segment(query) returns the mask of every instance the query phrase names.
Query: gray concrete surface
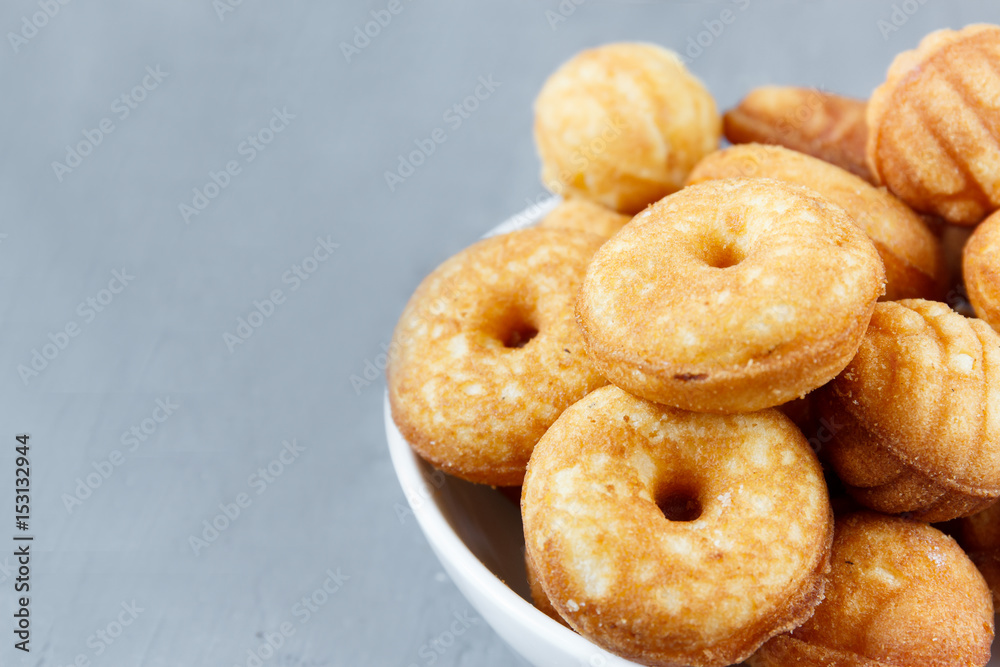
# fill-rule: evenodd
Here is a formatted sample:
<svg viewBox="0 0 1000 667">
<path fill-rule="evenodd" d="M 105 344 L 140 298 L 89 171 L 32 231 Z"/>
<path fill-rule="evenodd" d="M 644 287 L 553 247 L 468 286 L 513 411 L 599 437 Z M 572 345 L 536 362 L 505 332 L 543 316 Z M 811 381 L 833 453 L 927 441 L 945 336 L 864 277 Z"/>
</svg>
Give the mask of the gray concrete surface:
<svg viewBox="0 0 1000 667">
<path fill-rule="evenodd" d="M 265 3 L 259 0 L 131 1 L 10 0 L 0 10 L 0 78 L 4 92 L 0 113 L 0 317 L 0 484 L 2 490 L 0 569 L 0 665 L 254 665 L 248 654 L 285 629 L 281 647 L 262 664 L 289 667 L 332 665 L 523 665 L 476 615 L 442 572 L 413 519 L 401 522 L 392 508 L 405 500 L 391 470 L 381 424 L 382 377 L 364 386 L 350 380 L 376 364 L 401 308 L 422 275 L 541 192 L 531 134 L 531 102 L 547 74 L 575 51 L 610 40 L 650 40 L 683 51 L 727 5 L 583 1 L 562 21 L 549 25 L 560 3 L 400 1 L 390 22 L 348 59 L 344 48 L 390 1 Z M 735 15 L 689 65 L 727 108 L 753 86 L 770 82 L 815 85 L 864 97 L 880 82 L 892 56 L 934 28 L 1000 20 L 1000 7 L 983 2 L 849 2 L 796 4 L 743 0 L 730 6 Z M 14 651 L 13 492 L 15 434 L 31 433 L 31 653 Z M 439 126 L 448 140 L 391 191 L 383 174 Z M 445 112 L 471 94 L 482 76 L 500 84 L 459 126 Z M 450 627 L 455 614 L 472 614 L 468 631 L 442 653 L 426 649 Z M 204 522 L 226 525 L 214 538 Z M 261 325 L 238 331 L 240 317 Z M 309 611 L 301 599 L 324 600 Z M 279 304 L 264 304 L 279 289 Z"/>
</svg>

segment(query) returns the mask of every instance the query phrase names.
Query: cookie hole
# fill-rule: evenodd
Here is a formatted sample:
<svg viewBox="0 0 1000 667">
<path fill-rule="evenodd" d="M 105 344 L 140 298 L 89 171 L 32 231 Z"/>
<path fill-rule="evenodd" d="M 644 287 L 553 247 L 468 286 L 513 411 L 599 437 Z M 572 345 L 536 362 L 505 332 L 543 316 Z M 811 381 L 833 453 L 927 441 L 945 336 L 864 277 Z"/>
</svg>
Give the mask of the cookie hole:
<svg viewBox="0 0 1000 667">
<path fill-rule="evenodd" d="M 723 269 L 738 265 L 745 259 L 745 255 L 737 248 L 728 245 L 707 248 L 704 259 L 705 263 L 709 266 L 713 268 Z"/>
<path fill-rule="evenodd" d="M 505 348 L 515 349 L 522 348 L 537 336 L 539 332 L 537 328 L 532 324 L 525 321 L 517 320 L 507 327 L 505 332 L 499 337 Z"/>
<path fill-rule="evenodd" d="M 702 515 L 702 506 L 695 494 L 685 491 L 668 493 L 657 499 L 657 504 L 666 519 L 673 522 L 689 522 L 694 521 Z"/>
</svg>

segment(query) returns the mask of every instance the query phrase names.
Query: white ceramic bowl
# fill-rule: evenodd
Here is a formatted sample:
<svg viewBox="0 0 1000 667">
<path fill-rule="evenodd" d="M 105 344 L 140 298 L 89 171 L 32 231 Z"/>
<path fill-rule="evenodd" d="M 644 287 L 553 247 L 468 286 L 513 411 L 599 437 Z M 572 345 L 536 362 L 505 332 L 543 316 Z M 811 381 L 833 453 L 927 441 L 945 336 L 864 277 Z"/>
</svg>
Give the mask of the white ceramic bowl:
<svg viewBox="0 0 1000 667">
<path fill-rule="evenodd" d="M 518 507 L 494 489 L 466 482 L 437 471 L 415 454 L 392 420 L 387 393 L 384 408 L 384 420 L 392 463 L 413 513 L 436 555 L 457 586 L 477 611 L 512 648 L 537 667 L 621 667 L 638 665 L 607 652 L 543 614 L 532 606 L 525 572 L 523 531 Z M 486 236 L 507 232 L 534 224 L 559 203 L 556 197 L 529 208 L 493 229 Z M 996 657 L 986 667 L 1000 667 L 1000 658 Z"/>
</svg>

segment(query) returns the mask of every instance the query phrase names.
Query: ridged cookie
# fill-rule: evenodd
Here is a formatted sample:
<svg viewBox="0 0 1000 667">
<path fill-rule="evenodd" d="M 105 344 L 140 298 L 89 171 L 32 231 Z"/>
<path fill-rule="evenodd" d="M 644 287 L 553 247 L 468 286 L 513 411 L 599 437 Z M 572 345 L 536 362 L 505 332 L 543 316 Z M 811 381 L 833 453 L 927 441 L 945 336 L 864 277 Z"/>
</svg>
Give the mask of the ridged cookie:
<svg viewBox="0 0 1000 667">
<path fill-rule="evenodd" d="M 542 165 L 542 183 L 562 195 L 586 198 L 623 213 L 631 214 L 681 188 L 687 175 L 700 158 L 718 147 L 722 124 L 713 99 L 704 86 L 687 71 L 677 54 L 655 45 L 639 43 L 615 43 L 584 51 L 561 66 L 545 83 L 535 103 L 535 138 Z"/>
<path fill-rule="evenodd" d="M 976 24 L 958 31 L 942 30 L 926 35 L 917 49 L 899 54 L 889 69 L 886 81 L 872 93 L 867 112 L 868 136 L 866 152 L 868 164 L 874 177 L 916 210 L 936 214 L 955 224 L 974 225 L 1000 206 L 1000 106 L 995 102 L 1000 95 L 1000 26 Z"/>
<path fill-rule="evenodd" d="M 867 181 L 873 181 L 865 157 L 867 137 L 866 112 L 866 101 L 833 94 L 816 89 L 775 86 L 764 86 L 753 90 L 734 108 L 724 114 L 724 134 L 732 144 L 755 143 L 779 145 L 817 158 L 846 170 Z"/>
<path fill-rule="evenodd" d="M 963 317 L 941 303 L 918 300 L 879 303 L 856 356 L 836 379 L 822 389 L 817 398 L 821 414 L 837 429 L 824 451 L 851 494 L 861 504 L 884 513 L 907 513 L 925 521 L 943 521 L 975 513 L 1000 498 L 1000 336 L 983 321 Z"/>
<path fill-rule="evenodd" d="M 954 540 L 925 523 L 864 512 L 838 517 L 832 552 L 832 570 L 823 601 L 805 625 L 767 642 L 749 661 L 750 667 L 851 667 L 982 666 L 988 663 L 994 631 L 993 607 L 989 590 L 974 565 Z"/>
</svg>

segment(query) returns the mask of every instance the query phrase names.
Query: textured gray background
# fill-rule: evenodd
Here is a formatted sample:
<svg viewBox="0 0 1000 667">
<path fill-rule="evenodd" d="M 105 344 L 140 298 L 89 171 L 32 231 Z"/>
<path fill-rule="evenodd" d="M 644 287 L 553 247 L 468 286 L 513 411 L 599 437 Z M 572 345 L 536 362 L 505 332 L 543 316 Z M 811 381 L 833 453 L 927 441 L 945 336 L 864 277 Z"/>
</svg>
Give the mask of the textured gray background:
<svg viewBox="0 0 1000 667">
<path fill-rule="evenodd" d="M 406 298 L 425 273 L 541 192 L 531 134 L 531 103 L 547 73 L 583 47 L 614 40 L 649 40 L 682 50 L 725 6 L 714 4 L 584 2 L 553 30 L 545 15 L 557 2 L 442 2 L 401 0 L 403 11 L 348 63 L 339 46 L 389 1 L 285 3 L 246 0 L 220 18 L 211 1 L 77 0 L 66 5 L 15 52 L 7 37 L 0 46 L 3 98 L 0 108 L 0 279 L 0 417 L 0 544 L 11 545 L 14 434 L 31 432 L 33 488 L 32 653 L 13 652 L 11 558 L 0 554 L 0 664 L 63 666 L 82 656 L 95 665 L 246 665 L 248 653 L 287 620 L 296 631 L 265 665 L 428 665 L 433 661 L 425 646 L 471 608 L 444 575 L 412 518 L 400 521 L 393 507 L 405 501 L 390 466 L 381 423 L 383 379 L 356 388 L 349 379 L 376 364 Z M 770 82 L 814 85 L 864 97 L 880 82 L 893 54 L 912 46 L 930 29 L 1000 18 L 996 5 L 908 0 L 914 16 L 885 36 L 876 22 L 892 20 L 892 3 L 854 2 L 796 4 L 741 0 L 732 23 L 690 65 L 726 109 L 753 86 Z M 472 666 L 523 664 L 480 619 L 433 663 Z M 383 173 L 439 126 L 448 140 L 392 193 Z M 188 225 L 177 209 L 232 159 L 243 171 Z M 247 341 L 230 352 L 222 337 L 276 288 L 287 298 Z M 212 544 L 195 556 L 188 540 L 241 492 L 253 501 Z M 106 117 L 116 128 L 60 182 L 51 166 Z M 490 74 L 501 85 L 459 129 L 448 126 L 442 115 Z M 83 503 L 68 511 L 62 498 L 117 448 L 125 460 Z M 251 163 L 238 151 L 242 140 L 266 125 L 275 106 L 296 116 Z M 80 330 L 40 373 L 23 382 L 17 368 L 71 322 Z M 295 291 L 281 277 L 327 236 L 340 247 Z M 284 439 L 296 439 L 305 451 L 259 494 L 248 478 L 278 455 Z M 77 307 L 123 269 L 136 278 L 92 321 Z M 328 569 L 350 577 L 304 624 L 292 606 L 322 585 Z M 142 82 L 147 65 L 169 74 L 125 119 L 114 109 L 115 99 Z M 181 407 L 131 452 L 120 436 L 152 416 L 157 398 Z M 133 600 L 143 611 L 99 657 L 95 638 Z M 38 8 L 37 0 L 9 0 L 0 11 L 0 30 L 16 33 Z"/>
</svg>

